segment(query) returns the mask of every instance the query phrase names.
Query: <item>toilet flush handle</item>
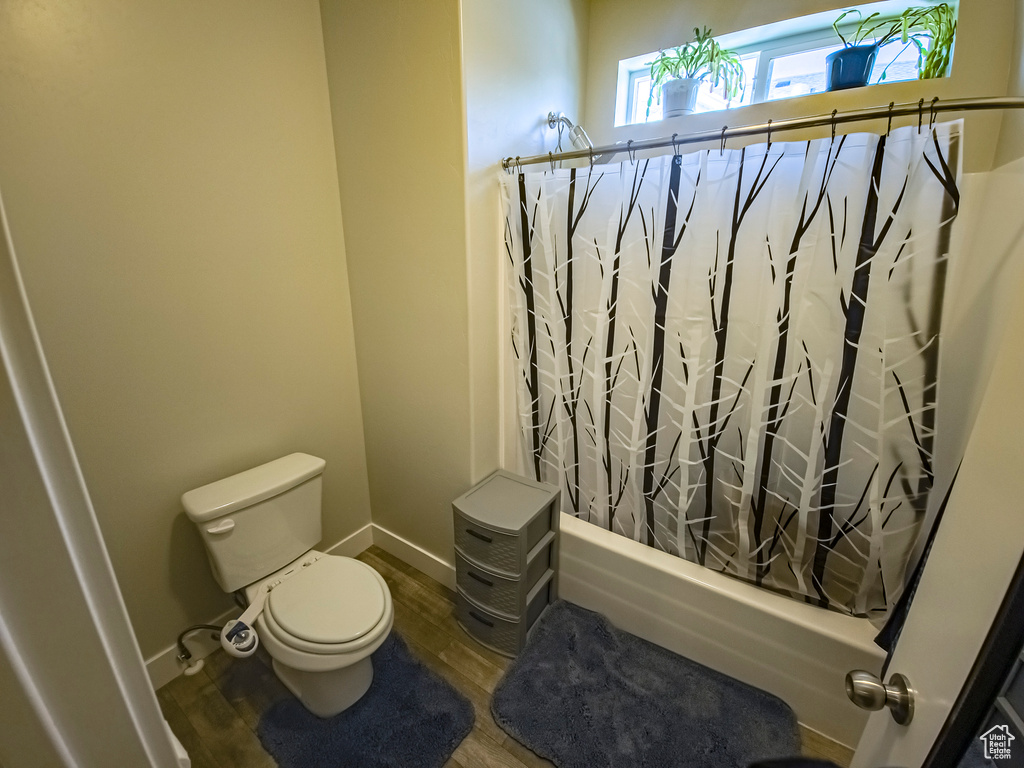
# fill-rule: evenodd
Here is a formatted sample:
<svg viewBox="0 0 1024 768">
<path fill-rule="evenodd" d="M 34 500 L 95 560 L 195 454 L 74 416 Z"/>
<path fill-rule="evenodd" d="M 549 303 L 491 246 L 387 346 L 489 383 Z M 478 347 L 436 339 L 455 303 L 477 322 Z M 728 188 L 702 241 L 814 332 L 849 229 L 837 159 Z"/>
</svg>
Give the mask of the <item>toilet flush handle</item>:
<svg viewBox="0 0 1024 768">
<path fill-rule="evenodd" d="M 235 520 L 227 519 L 205 529 L 207 533 L 214 534 L 221 534 L 226 533 L 233 529 L 235 525 Z"/>
</svg>

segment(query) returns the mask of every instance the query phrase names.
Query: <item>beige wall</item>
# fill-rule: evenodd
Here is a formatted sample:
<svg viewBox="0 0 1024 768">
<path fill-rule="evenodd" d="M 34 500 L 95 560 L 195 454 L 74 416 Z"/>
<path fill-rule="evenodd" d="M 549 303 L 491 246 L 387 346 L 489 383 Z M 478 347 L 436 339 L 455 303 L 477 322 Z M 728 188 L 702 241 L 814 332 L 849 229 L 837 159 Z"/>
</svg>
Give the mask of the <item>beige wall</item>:
<svg viewBox="0 0 1024 768">
<path fill-rule="evenodd" d="M 490 0 L 462 0 L 463 47 L 468 146 L 467 196 L 470 360 L 474 481 L 483 478 L 500 464 L 501 439 L 499 394 L 501 387 L 499 355 L 507 333 L 498 327 L 504 325 L 505 303 L 503 273 L 502 221 L 497 180 L 501 157 L 537 154 L 556 149 L 557 132 L 547 126 L 547 112 L 563 112 L 574 122 L 582 119 L 583 84 L 585 79 L 588 3 L 584 0 L 519 0 L 513 3 L 495 3 Z M 510 454 L 503 465 L 514 467 Z M 566 136 L 562 147 L 570 146 Z"/>
<path fill-rule="evenodd" d="M 998 147 L 996 152 L 995 165 L 999 166 L 1013 161 L 1024 156 L 1024 110 L 1013 110 L 1004 113 L 1002 121 Z M 1011 96 L 1024 96 L 1024 0 L 1014 0 L 1015 16 L 1012 26 L 1013 38 L 1007 94 Z"/>
<path fill-rule="evenodd" d="M 374 523 L 451 563 L 453 543 L 450 502 L 470 485 L 469 331 L 466 270 L 465 163 L 458 0 L 430 2 L 322 0 L 323 27 L 352 296 L 370 488 Z"/>
<path fill-rule="evenodd" d="M 575 120 L 581 114 L 587 5 L 585 0 L 531 1 L 497 4 L 480 0 L 421 4 L 391 0 L 368 6 L 341 0 L 321 0 L 354 312 L 374 523 L 447 562 L 453 562 L 450 501 L 499 466 L 499 408 L 500 236 L 496 176 L 502 155 L 554 148 L 555 134 L 543 121 L 548 111 L 564 111 Z"/>
<path fill-rule="evenodd" d="M 995 167 L 991 172 L 967 175 L 961 184 L 963 201 L 959 251 L 965 256 L 953 262 L 949 280 L 952 296 L 945 321 L 949 330 L 943 360 L 943 380 L 953 385 L 946 390 L 958 407 L 944 410 L 944 419 L 939 422 L 940 433 L 957 436 L 956 447 L 965 446 L 983 397 L 992 397 L 984 392 L 1012 309 L 1020 300 L 1018 289 L 1024 264 L 1024 225 L 1019 214 L 1020 200 L 1024 198 L 1024 117 L 1019 110 L 1006 110 L 1001 117 L 1001 126 L 994 149 Z M 1024 0 L 1014 0 L 1013 39 L 1008 96 L 1024 96 Z M 938 462 L 949 462 L 952 457 L 939 455 Z M 1006 403 L 1002 407 L 1011 408 L 1017 405 Z"/>
<path fill-rule="evenodd" d="M 231 604 L 212 581 L 200 540 L 179 509 L 181 492 L 298 449 L 326 458 L 324 544 L 331 544 L 369 522 L 369 503 L 346 267 L 319 11 L 316 1 L 11 0 L 0 4 L 0 181 L 29 298 L 72 437 L 143 653 L 147 656 L 169 645 L 184 626 L 212 619 Z"/>
<path fill-rule="evenodd" d="M 961 1 L 952 76 L 939 80 L 883 84 L 867 88 L 812 95 L 730 110 L 726 119 L 719 111 L 654 122 L 650 125 L 613 127 L 615 87 L 618 61 L 689 41 L 694 27 L 708 25 L 718 35 L 798 16 L 847 7 L 841 0 L 722 0 L 681 5 L 673 0 L 591 0 L 585 126 L 596 144 L 694 131 L 720 129 L 724 123 L 740 125 L 829 112 L 926 99 L 1005 95 L 1011 54 L 1015 0 Z M 969 171 L 985 171 L 991 167 L 1001 119 L 998 113 L 970 116 L 965 168 Z M 806 139 L 809 134 L 787 133 L 787 139 Z M 872 129 L 884 129 L 884 120 L 875 125 Z"/>
</svg>

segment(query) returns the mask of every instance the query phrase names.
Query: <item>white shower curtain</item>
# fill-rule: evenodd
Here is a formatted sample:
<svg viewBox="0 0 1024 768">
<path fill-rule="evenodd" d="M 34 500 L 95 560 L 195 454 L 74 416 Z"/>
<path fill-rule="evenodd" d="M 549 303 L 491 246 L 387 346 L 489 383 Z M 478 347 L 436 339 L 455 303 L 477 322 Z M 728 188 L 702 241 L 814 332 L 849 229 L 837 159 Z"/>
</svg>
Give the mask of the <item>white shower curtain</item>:
<svg viewBox="0 0 1024 768">
<path fill-rule="evenodd" d="M 535 476 L 562 488 L 563 511 L 696 563 L 832 608 L 861 615 L 881 615 L 894 600 L 935 487 L 944 481 L 933 474 L 941 318 L 950 243 L 958 206 L 960 122 L 896 129 L 890 135 L 856 134 L 802 143 L 773 143 L 579 168 L 502 174 L 511 323 L 508 351 L 516 371 L 520 440 L 526 465 Z"/>
</svg>

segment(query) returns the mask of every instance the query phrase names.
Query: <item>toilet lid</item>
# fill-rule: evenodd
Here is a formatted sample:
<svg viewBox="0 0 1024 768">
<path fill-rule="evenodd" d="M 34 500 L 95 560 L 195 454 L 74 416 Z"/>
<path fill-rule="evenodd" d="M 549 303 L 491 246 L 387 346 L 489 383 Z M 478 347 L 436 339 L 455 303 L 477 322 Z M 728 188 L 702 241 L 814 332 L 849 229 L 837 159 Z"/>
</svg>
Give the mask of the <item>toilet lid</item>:
<svg viewBox="0 0 1024 768">
<path fill-rule="evenodd" d="M 328 556 L 321 558 L 272 589 L 269 594 L 266 608 L 284 631 L 300 639 L 316 643 L 333 644 L 350 642 L 363 636 L 377 625 L 385 612 L 385 598 L 379 582 L 369 567 L 359 561 L 344 557 Z"/>
</svg>

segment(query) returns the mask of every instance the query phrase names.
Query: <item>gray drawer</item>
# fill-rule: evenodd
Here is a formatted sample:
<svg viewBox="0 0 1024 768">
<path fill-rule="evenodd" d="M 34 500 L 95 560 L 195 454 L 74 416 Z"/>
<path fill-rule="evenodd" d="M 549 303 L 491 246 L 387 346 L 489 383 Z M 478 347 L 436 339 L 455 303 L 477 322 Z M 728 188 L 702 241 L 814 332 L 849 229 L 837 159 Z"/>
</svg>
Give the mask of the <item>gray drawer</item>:
<svg viewBox="0 0 1024 768">
<path fill-rule="evenodd" d="M 519 618 L 524 609 L 528 593 L 537 583 L 548 569 L 550 562 L 550 545 L 538 552 L 528 565 L 526 575 L 520 579 L 494 572 L 466 557 L 456 549 L 456 562 L 457 584 L 460 589 L 473 600 L 483 606 L 514 619 Z"/>
<path fill-rule="evenodd" d="M 519 541 L 518 537 L 496 532 L 479 525 L 456 512 L 455 517 L 455 546 L 468 558 L 485 565 L 490 569 L 514 576 L 519 575 L 520 567 Z"/>
<path fill-rule="evenodd" d="M 520 612 L 520 583 L 518 579 L 496 574 L 478 566 L 456 551 L 456 568 L 458 588 L 477 603 L 498 613 L 505 614 L 511 619 L 517 619 Z"/>
<path fill-rule="evenodd" d="M 482 644 L 502 654 L 515 655 L 519 649 L 520 627 L 518 622 L 493 614 L 469 601 L 460 590 L 457 594 L 456 612 L 457 620 L 468 633 Z"/>
<path fill-rule="evenodd" d="M 525 617 L 517 620 L 498 614 L 475 602 L 460 589 L 457 590 L 456 611 L 456 618 L 464 630 L 482 644 L 502 654 L 513 656 L 523 647 L 529 630 L 546 607 L 553 600 L 553 572 L 547 571 L 530 593 Z"/>
</svg>

